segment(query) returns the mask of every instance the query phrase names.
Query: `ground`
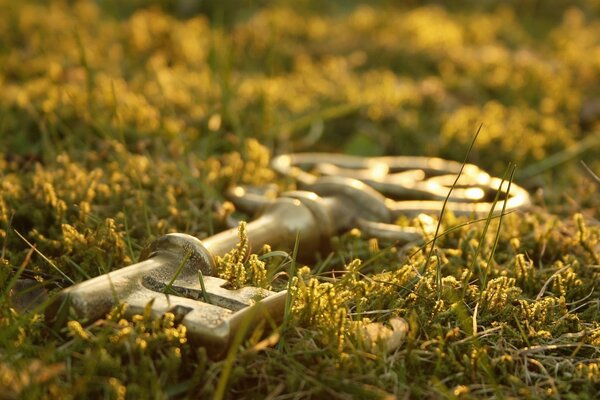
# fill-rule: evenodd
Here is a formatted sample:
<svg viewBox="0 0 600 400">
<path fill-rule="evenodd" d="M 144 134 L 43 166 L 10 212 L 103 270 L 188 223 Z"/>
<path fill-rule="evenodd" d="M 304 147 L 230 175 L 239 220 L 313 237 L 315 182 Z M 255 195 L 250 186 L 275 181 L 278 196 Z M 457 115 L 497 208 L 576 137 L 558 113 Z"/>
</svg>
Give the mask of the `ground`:
<svg viewBox="0 0 600 400">
<path fill-rule="evenodd" d="M 0 374 L 1 398 L 492 398 L 595 398 L 600 388 L 600 246 L 597 148 L 600 143 L 600 1 L 536 1 L 337 1 L 192 2 L 183 0 L 113 1 L 0 1 Z M 285 256 L 230 258 L 221 268 L 231 280 L 233 268 L 248 270 L 248 284 L 290 286 L 292 297 L 283 325 L 262 342 L 258 331 L 224 360 L 210 360 L 204 348 L 192 345 L 172 314 L 155 321 L 144 315 L 124 320 L 121 306 L 99 321 L 72 321 L 62 329 L 48 326 L 41 308 L 17 311 L 14 295 L 19 275 L 37 279 L 53 296 L 60 288 L 136 262 L 143 245 L 167 232 L 183 232 L 203 238 L 226 228 L 222 205 L 226 188 L 237 184 L 289 186 L 268 167 L 272 155 L 294 151 L 335 151 L 358 155 L 421 155 L 463 160 L 479 126 L 481 131 L 467 159 L 499 177 L 516 164 L 514 180 L 532 193 L 533 207 L 501 218 L 472 224 L 473 218 L 443 215 L 443 227 L 453 230 L 422 251 L 373 240 L 357 230 L 331 239 L 333 253 L 313 262 L 290 262 Z M 404 342 L 392 351 L 365 343 L 364 327 L 373 322 L 391 323 L 402 317 L 410 326 Z M 415 220 L 400 218 L 398 225 L 416 224 Z"/>
</svg>

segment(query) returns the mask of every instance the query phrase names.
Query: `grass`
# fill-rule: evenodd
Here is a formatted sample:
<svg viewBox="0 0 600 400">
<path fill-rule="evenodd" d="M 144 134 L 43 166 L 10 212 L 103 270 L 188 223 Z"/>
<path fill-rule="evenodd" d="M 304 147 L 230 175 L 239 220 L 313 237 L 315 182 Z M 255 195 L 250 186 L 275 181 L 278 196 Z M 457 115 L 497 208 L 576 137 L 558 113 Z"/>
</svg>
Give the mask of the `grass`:
<svg viewBox="0 0 600 400">
<path fill-rule="evenodd" d="M 0 0 L 0 205 L 0 385 L 2 398 L 503 398 L 594 398 L 600 389 L 599 206 L 597 149 L 600 126 L 598 107 L 600 87 L 600 6 L 596 0 L 558 1 L 549 9 L 536 1 L 506 2 L 462 0 L 446 6 L 430 2 L 269 2 L 265 3 L 157 1 L 49 2 Z M 505 181 L 528 187 L 535 203 L 529 211 L 469 218 L 443 213 L 439 233 L 423 247 L 376 241 L 355 230 L 330 239 L 332 251 L 305 265 L 296 259 L 303 248 L 251 250 L 242 244 L 223 263 L 224 274 L 236 285 L 252 284 L 290 290 L 284 325 L 265 339 L 262 327 L 249 327 L 249 339 L 239 338 L 225 360 L 211 360 L 203 348 L 191 345 L 172 314 L 153 321 L 148 311 L 127 321 L 122 305 L 97 322 L 72 321 L 62 329 L 48 327 L 40 310 L 15 309 L 16 276 L 36 277 L 49 288 L 51 296 L 70 281 L 78 282 L 134 262 L 145 244 L 168 232 L 183 232 L 203 238 L 226 228 L 230 207 L 216 208 L 230 185 L 275 183 L 282 192 L 293 184 L 269 169 L 271 154 L 291 151 L 338 151 L 361 155 L 428 155 L 463 160 L 480 123 L 482 129 L 467 158 Z M 369 323 L 386 323 L 399 316 L 410 325 L 403 345 L 390 353 L 366 345 L 363 331 Z M 419 227 L 419 222 L 402 216 L 396 224 Z"/>
</svg>

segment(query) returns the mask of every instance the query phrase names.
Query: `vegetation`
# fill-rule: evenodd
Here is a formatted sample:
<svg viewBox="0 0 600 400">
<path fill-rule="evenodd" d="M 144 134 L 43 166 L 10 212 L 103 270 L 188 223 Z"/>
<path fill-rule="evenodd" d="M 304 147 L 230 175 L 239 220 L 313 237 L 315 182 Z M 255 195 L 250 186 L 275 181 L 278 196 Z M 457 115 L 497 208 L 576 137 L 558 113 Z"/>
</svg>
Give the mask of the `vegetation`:
<svg viewBox="0 0 600 400">
<path fill-rule="evenodd" d="M 600 117 L 600 3 L 596 0 L 557 1 L 549 5 L 538 1 L 456 1 L 446 6 L 433 1 L 316 2 L 191 2 L 182 0 L 114 1 L 0 1 L 0 340 L 0 398 L 394 398 L 595 398 L 600 388 L 600 200 L 597 181 L 576 162 L 583 158 L 591 170 L 599 172 Z M 224 361 L 209 360 L 204 349 L 189 344 L 184 327 L 170 314 L 153 321 L 147 313 L 126 321 L 120 306 L 100 321 L 72 321 L 61 331 L 46 326 L 42 310 L 17 311 L 13 303 L 18 277 L 28 273 L 53 293 L 64 287 L 133 263 L 146 243 L 167 232 L 184 232 L 203 238 L 225 228 L 225 214 L 215 209 L 227 187 L 237 184 L 284 184 L 269 167 L 271 154 L 292 151 L 334 151 L 363 155 L 427 155 L 462 160 L 480 123 L 483 127 L 468 160 L 501 177 L 511 161 L 518 165 L 515 181 L 532 191 L 535 205 L 528 211 L 505 216 L 498 231 L 498 222 L 465 224 L 472 219 L 443 215 L 444 227 L 460 227 L 438 238 L 430 261 L 427 252 L 374 240 L 356 231 L 331 239 L 334 252 L 307 266 L 277 257 L 249 255 L 243 243 L 221 262 L 223 275 L 237 284 L 278 285 L 273 276 L 288 283 L 293 295 L 285 325 L 262 341 L 258 331 Z M 365 327 L 373 322 L 389 323 L 398 316 L 410 325 L 404 344 L 390 352 L 365 340 Z M 418 224 L 404 218 L 399 224 Z"/>
</svg>

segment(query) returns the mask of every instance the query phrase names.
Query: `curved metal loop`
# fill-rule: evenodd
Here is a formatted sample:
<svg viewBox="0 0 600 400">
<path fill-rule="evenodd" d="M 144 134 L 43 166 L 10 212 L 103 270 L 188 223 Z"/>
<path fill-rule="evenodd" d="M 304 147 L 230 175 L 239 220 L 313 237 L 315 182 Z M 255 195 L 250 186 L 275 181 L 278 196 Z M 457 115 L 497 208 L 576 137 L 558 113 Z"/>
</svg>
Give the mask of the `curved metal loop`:
<svg viewBox="0 0 600 400">
<path fill-rule="evenodd" d="M 380 222 L 391 222 L 392 217 L 389 209 L 387 206 L 385 197 L 371 187 L 357 179 L 337 176 L 331 176 L 317 178 L 314 183 L 307 185 L 306 189 L 324 197 L 327 196 L 339 196 L 352 203 L 354 216 Z"/>
<path fill-rule="evenodd" d="M 297 153 L 277 156 L 272 161 L 273 168 L 279 173 L 297 180 L 300 188 L 310 188 L 322 176 L 350 177 L 362 181 L 387 197 L 385 203 L 392 216 L 404 215 L 437 214 L 441 211 L 443 202 L 448 198 L 447 209 L 458 215 L 484 215 L 489 213 L 496 195 L 500 190 L 500 197 L 494 209 L 495 214 L 500 213 L 503 208 L 508 211 L 524 208 L 530 205 L 529 193 L 514 183 L 510 184 L 510 194 L 508 182 L 491 176 L 475 165 L 456 162 L 433 157 L 397 156 L 371 157 L 366 158 L 354 156 L 326 153 Z M 462 172 L 449 197 L 448 194 L 462 167 Z"/>
<path fill-rule="evenodd" d="M 241 211 L 246 212 L 253 213 L 261 210 L 273 202 L 277 194 L 277 192 L 270 187 L 264 188 L 258 188 L 246 185 L 238 185 L 227 190 L 227 197 L 233 200 L 235 204 Z"/>
</svg>

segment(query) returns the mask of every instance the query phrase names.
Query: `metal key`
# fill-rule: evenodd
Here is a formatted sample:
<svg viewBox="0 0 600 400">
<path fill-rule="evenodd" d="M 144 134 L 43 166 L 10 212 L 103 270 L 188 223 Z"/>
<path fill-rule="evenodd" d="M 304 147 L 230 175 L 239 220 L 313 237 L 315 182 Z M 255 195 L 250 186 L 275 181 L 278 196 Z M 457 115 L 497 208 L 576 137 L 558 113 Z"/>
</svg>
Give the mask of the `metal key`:
<svg viewBox="0 0 600 400">
<path fill-rule="evenodd" d="M 448 193 L 448 177 L 458 172 L 460 164 L 439 159 L 424 158 L 361 158 L 328 154 L 308 153 L 275 157 L 273 163 L 274 169 L 295 179 L 303 190 L 282 193 L 277 199 L 268 199 L 240 186 L 230 189 L 229 196 L 240 208 L 260 213 L 258 218 L 246 225 L 249 242 L 256 248 L 268 243 L 272 248 L 290 250 L 298 240 L 302 255 L 312 255 L 324 249 L 332 236 L 357 227 L 371 234 L 395 240 L 409 241 L 421 238 L 423 234 L 416 229 L 402 228 L 392 224 L 400 213 L 439 213 L 442 200 Z M 281 320 L 286 300 L 286 291 L 277 293 L 256 287 L 246 287 L 235 290 L 227 289 L 227 282 L 215 276 L 215 256 L 223 256 L 238 243 L 237 229 L 233 228 L 200 241 L 189 235 L 177 233 L 163 236 L 144 249 L 138 263 L 77 284 L 62 291 L 46 314 L 61 324 L 69 307 L 80 317 L 92 321 L 103 317 L 120 302 L 128 303 L 126 315 L 140 314 L 151 301 L 152 316 L 158 317 L 172 311 L 187 328 L 188 338 L 207 347 L 213 356 L 223 355 L 241 322 L 246 318 L 257 320 L 264 317 Z M 507 211 L 529 205 L 528 193 L 513 183 L 510 194 L 498 178 L 493 178 L 473 165 L 465 165 L 464 176 L 450 198 L 450 209 L 457 213 L 481 213 L 490 211 L 489 193 L 500 190 L 504 196 L 496 206 L 499 211 L 505 202 Z M 324 176 L 315 176 L 298 167 L 311 167 Z M 374 187 L 395 197 L 388 199 Z M 404 201 L 400 197 L 412 199 Z"/>
</svg>

